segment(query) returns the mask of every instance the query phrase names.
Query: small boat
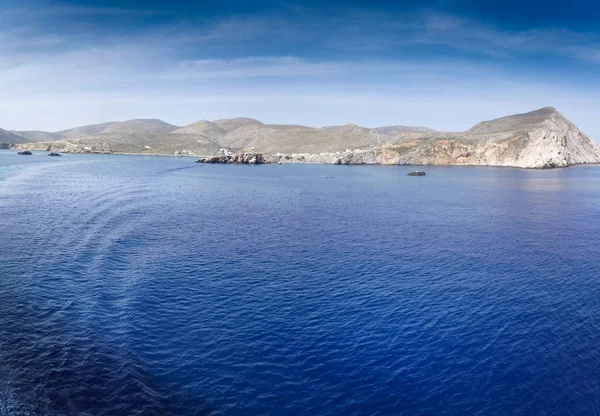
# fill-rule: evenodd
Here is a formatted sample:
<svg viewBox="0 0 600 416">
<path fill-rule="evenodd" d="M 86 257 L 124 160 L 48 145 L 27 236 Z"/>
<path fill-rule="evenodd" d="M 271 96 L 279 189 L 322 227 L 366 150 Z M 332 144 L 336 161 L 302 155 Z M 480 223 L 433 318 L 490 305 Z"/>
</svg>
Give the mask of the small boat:
<svg viewBox="0 0 600 416">
<path fill-rule="evenodd" d="M 21 155 L 32 155 L 33 153 L 31 151 L 27 150 L 22 150 L 24 151 L 20 151 L 16 154 Z"/>
<path fill-rule="evenodd" d="M 47 155 L 50 156 L 56 157 L 59 156 L 63 156 L 59 153 L 55 152 L 51 152 Z"/>
<path fill-rule="evenodd" d="M 423 171 L 413 171 L 408 173 L 409 176 L 424 176 L 427 174 Z"/>
</svg>

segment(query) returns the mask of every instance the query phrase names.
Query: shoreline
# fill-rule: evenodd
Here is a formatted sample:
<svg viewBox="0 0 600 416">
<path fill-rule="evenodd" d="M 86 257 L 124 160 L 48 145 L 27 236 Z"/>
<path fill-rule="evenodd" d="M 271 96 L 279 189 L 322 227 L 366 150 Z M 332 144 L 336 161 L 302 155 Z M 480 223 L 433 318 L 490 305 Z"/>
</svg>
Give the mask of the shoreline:
<svg viewBox="0 0 600 416">
<path fill-rule="evenodd" d="M 573 164 L 565 166 L 545 167 L 540 168 L 532 167 L 524 167 L 505 165 L 456 164 L 399 164 L 365 163 L 352 163 L 344 164 L 324 163 L 314 162 L 282 161 L 282 165 L 286 164 L 295 165 L 319 165 L 342 166 L 365 166 L 398 167 L 402 166 L 413 167 L 453 167 L 476 168 L 498 168 L 517 169 L 529 171 L 550 171 L 558 169 L 565 169 L 575 167 L 581 167 L 600 166 L 600 163 L 585 163 Z M 153 153 L 147 153 L 97 152 L 58 152 L 64 155 L 96 155 L 100 156 L 104 155 L 111 156 L 142 156 L 169 158 L 182 158 L 197 159 L 209 156 L 189 155 L 173 155 Z M 263 163 L 255 164 L 233 163 L 198 163 L 201 164 L 224 165 L 280 165 L 277 163 Z M 13 147 L 8 149 L 4 148 L 0 148 L 0 152 L 15 152 L 19 149 Z M 47 153 L 47 151 L 37 150 L 32 150 L 33 155 Z"/>
</svg>

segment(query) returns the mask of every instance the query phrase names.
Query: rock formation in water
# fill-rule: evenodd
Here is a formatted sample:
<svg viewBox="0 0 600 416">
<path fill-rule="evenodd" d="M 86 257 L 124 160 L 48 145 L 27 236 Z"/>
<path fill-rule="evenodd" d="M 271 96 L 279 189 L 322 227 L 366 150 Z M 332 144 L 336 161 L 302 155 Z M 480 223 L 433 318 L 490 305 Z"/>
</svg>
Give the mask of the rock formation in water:
<svg viewBox="0 0 600 416">
<path fill-rule="evenodd" d="M 533 112 L 505 117 L 480 123 L 465 132 L 440 132 L 423 127 L 391 126 L 372 129 L 351 125 L 316 128 L 293 125 L 268 125 L 254 119 L 240 118 L 211 121 L 204 120 L 182 127 L 174 126 L 159 120 L 134 120 L 118 123 L 106 123 L 80 127 L 55 133 L 31 132 L 5 132 L 17 136 L 15 147 L 22 149 L 52 151 L 67 153 L 125 153 L 213 157 L 214 163 L 246 163 L 244 157 L 235 161 L 238 154 L 262 154 L 262 163 L 300 163 L 359 164 L 470 165 L 506 166 L 529 168 L 547 168 L 589 163 L 600 163 L 600 148 L 554 108 L 548 107 Z M 24 144 L 21 135 L 30 137 L 31 143 Z M 56 140 L 35 140 L 34 138 L 56 137 Z"/>
<path fill-rule="evenodd" d="M 211 156 L 198 159 L 196 163 L 223 164 L 254 164 L 273 163 L 273 162 L 265 159 L 262 154 L 258 153 L 250 152 L 242 153 L 227 155 Z"/>
</svg>

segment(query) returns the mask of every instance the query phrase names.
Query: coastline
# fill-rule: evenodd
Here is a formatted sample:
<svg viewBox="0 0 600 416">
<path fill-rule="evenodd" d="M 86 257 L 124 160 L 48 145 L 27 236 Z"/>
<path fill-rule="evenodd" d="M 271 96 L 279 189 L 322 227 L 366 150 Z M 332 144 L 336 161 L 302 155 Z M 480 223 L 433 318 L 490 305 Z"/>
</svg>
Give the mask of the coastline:
<svg viewBox="0 0 600 416">
<path fill-rule="evenodd" d="M 340 164 L 332 163 L 325 163 L 313 161 L 306 161 L 291 160 L 287 161 L 282 161 L 281 164 L 308 165 L 354 166 L 369 166 L 392 167 L 399 167 L 403 166 L 412 167 L 445 167 L 486 168 L 501 168 L 527 170 L 539 171 L 546 170 L 563 169 L 575 167 L 579 167 L 600 166 L 600 163 L 580 163 L 570 164 L 566 166 L 540 167 L 525 167 L 510 165 L 476 164 L 461 163 L 453 164 L 435 164 L 429 163 L 425 164 L 413 163 L 344 163 Z M 195 159 L 209 157 L 209 156 L 182 154 L 178 155 L 159 153 L 141 153 L 119 152 L 58 152 L 64 155 L 90 155 L 137 156 L 142 157 L 147 156 L 151 157 L 172 158 L 182 158 Z M 245 163 L 203 163 L 206 164 L 248 165 L 278 165 L 278 162 L 273 163 L 268 163 L 249 164 Z M 7 152 L 20 150 L 16 147 L 6 148 L 0 148 L 0 152 Z M 32 150 L 33 155 L 50 152 L 46 150 Z"/>
<path fill-rule="evenodd" d="M 351 125 L 323 128 L 270 125 L 244 118 L 219 120 L 214 123 L 204 122 L 199 126 L 190 126 L 191 130 L 164 132 L 146 132 L 140 125 L 148 124 L 145 129 L 155 128 L 156 120 L 132 120 L 118 124 L 123 130 L 95 132 L 96 125 L 82 127 L 77 136 L 68 136 L 55 140 L 25 142 L 25 138 L 1 144 L 5 148 L 32 151 L 52 151 L 61 153 L 146 155 L 166 157 L 196 157 L 201 163 L 260 164 L 305 163 L 347 165 L 482 166 L 530 169 L 551 169 L 583 164 L 600 164 L 600 147 L 553 107 L 546 107 L 527 113 L 517 114 L 479 123 L 464 132 L 403 132 L 386 135 L 377 130 Z M 225 127 L 217 128 L 220 122 Z M 169 124 L 168 129 L 176 127 Z"/>
</svg>

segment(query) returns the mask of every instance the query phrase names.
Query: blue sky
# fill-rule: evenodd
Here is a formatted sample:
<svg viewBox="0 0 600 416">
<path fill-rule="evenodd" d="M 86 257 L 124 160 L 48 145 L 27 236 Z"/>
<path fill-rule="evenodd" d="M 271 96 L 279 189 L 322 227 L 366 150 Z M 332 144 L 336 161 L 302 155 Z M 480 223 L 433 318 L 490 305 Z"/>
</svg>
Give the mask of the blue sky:
<svg viewBox="0 0 600 416">
<path fill-rule="evenodd" d="M 351 123 L 369 126 L 396 124 L 424 125 L 443 130 L 464 130 L 479 121 L 550 105 L 555 106 L 596 140 L 600 139 L 600 123 L 595 122 L 600 95 L 600 6 L 588 1 L 488 1 L 348 1 L 318 2 L 245 1 L 193 2 L 180 0 L 104 1 L 0 0 L 0 128 L 58 130 L 76 125 L 133 118 L 160 118 L 179 126 L 199 120 L 239 116 L 255 117 L 269 123 L 292 123 L 316 126 Z"/>
</svg>

